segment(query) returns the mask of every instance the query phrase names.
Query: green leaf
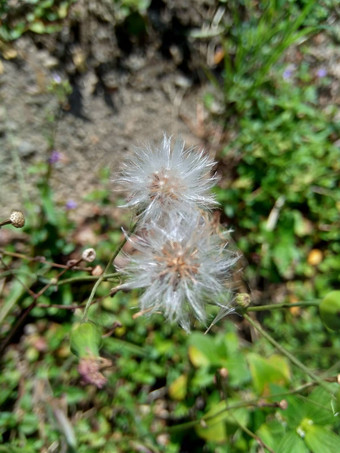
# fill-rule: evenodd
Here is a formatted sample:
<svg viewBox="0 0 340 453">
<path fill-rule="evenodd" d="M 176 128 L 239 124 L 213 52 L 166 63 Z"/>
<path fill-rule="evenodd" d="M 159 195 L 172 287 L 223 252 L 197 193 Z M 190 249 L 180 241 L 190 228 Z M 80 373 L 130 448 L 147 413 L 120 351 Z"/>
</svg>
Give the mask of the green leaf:
<svg viewBox="0 0 340 453">
<path fill-rule="evenodd" d="M 202 361 L 202 354 L 209 363 L 213 365 L 222 366 L 221 361 L 223 358 L 220 353 L 212 337 L 207 336 L 200 333 L 193 333 L 189 338 L 189 344 L 195 347 L 197 351 L 201 352 L 201 363 Z"/>
<path fill-rule="evenodd" d="M 188 349 L 188 352 L 189 358 L 192 364 L 196 367 L 206 367 L 210 365 L 210 362 L 207 356 L 201 352 L 198 348 L 192 345 L 190 345 Z"/>
<path fill-rule="evenodd" d="M 5 303 L 0 307 L 0 325 L 3 321 L 25 292 L 26 292 L 25 287 L 30 287 L 32 283 L 29 283 L 29 279 L 21 276 L 20 279 L 20 283 L 17 279 L 12 284 L 10 292 L 6 299 Z M 24 266 L 22 266 L 23 271 Z"/>
<path fill-rule="evenodd" d="M 285 433 L 285 427 L 281 421 L 275 420 L 268 420 L 260 426 L 256 433 L 261 439 L 264 442 L 270 447 L 273 448 L 277 446 L 282 437 Z"/>
<path fill-rule="evenodd" d="M 280 442 L 279 443 L 277 448 L 276 453 L 309 453 L 309 451 L 304 442 L 295 431 L 289 431 L 282 437 Z"/>
<path fill-rule="evenodd" d="M 205 415 L 202 423 L 198 426 L 196 426 L 196 431 L 198 435 L 208 441 L 221 442 L 225 441 L 227 437 L 227 427 L 229 426 L 238 427 L 238 423 L 246 427 L 249 417 L 249 411 L 245 408 L 238 408 L 226 410 L 227 409 L 227 405 L 226 401 L 221 401 L 213 406 Z M 228 400 L 228 406 L 232 406 L 235 403 L 239 403 L 239 401 L 233 400 Z"/>
<path fill-rule="evenodd" d="M 101 330 L 98 325 L 97 325 L 92 322 L 82 322 L 80 323 L 76 323 L 71 332 L 70 339 L 70 346 L 72 353 L 81 358 L 88 357 L 98 357 L 101 344 L 102 340 Z"/>
<path fill-rule="evenodd" d="M 188 376 L 184 374 L 175 379 L 169 387 L 169 394 L 172 399 L 179 400 L 179 401 L 184 399 L 187 393 L 187 388 Z"/>
<path fill-rule="evenodd" d="M 340 329 L 340 290 L 337 291 L 332 291 L 326 295 L 320 304 L 319 311 L 320 309 L 320 314 L 322 321 L 328 329 L 339 331 Z"/>
<path fill-rule="evenodd" d="M 40 34 L 46 33 L 45 32 L 45 28 L 46 30 L 44 23 L 40 21 L 35 21 L 37 22 L 34 22 L 29 25 L 29 29 L 35 33 Z"/>
<path fill-rule="evenodd" d="M 264 358 L 259 355 L 251 352 L 247 357 L 249 364 L 255 390 L 260 394 L 269 393 L 269 388 L 270 384 L 287 385 L 290 381 L 290 370 L 288 361 L 284 357 L 277 355 L 273 355 L 269 358 Z"/>
<path fill-rule="evenodd" d="M 329 425 L 334 423 L 334 417 L 331 404 L 331 396 L 324 388 L 318 387 L 309 395 L 308 400 L 304 404 L 306 411 L 306 417 L 310 418 L 315 424 L 320 425 Z M 334 385 L 330 384 L 330 388 L 334 387 L 337 388 L 338 384 Z"/>
<path fill-rule="evenodd" d="M 323 427 L 316 425 L 310 425 L 306 431 L 305 437 L 305 441 L 310 450 L 314 453 L 339 453 L 340 447 L 340 436 L 339 436 Z"/>
<path fill-rule="evenodd" d="M 199 436 L 207 441 L 211 441 L 219 443 L 225 442 L 227 438 L 227 435 L 225 423 L 220 421 L 217 421 L 217 422 L 209 424 L 205 426 L 201 426 L 201 425 L 195 427 L 196 432 Z"/>
</svg>

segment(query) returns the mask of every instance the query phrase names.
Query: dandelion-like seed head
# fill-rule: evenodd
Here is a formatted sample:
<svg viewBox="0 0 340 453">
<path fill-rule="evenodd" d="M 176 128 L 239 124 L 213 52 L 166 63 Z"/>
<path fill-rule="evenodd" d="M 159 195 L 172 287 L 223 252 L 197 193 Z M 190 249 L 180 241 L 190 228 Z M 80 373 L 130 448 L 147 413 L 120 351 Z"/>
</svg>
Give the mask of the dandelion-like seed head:
<svg viewBox="0 0 340 453">
<path fill-rule="evenodd" d="M 216 175 L 211 173 L 215 163 L 210 157 L 194 149 L 185 149 L 183 141 L 177 141 L 172 147 L 170 138 L 164 136 L 162 144 L 155 148 L 137 149 L 131 160 L 124 164 L 122 175 L 118 180 L 128 196 L 125 206 L 135 208 L 138 213 L 141 222 L 157 221 L 170 211 L 177 212 L 186 212 L 198 208 L 208 210 L 217 204 L 210 190 L 215 184 L 217 180 Z"/>
<path fill-rule="evenodd" d="M 137 236 L 130 240 L 137 252 L 127 256 L 128 262 L 125 268 L 121 270 L 127 277 L 126 288 L 141 288 L 145 290 L 140 299 L 141 310 L 147 313 L 162 312 L 170 322 L 178 322 L 184 329 L 189 330 L 191 317 L 195 317 L 204 324 L 206 320 L 206 303 L 210 301 L 215 304 L 221 306 L 220 300 L 228 300 L 228 291 L 225 285 L 230 269 L 238 257 L 224 247 L 219 236 L 211 231 L 210 225 L 200 214 L 196 213 L 189 218 L 172 214 L 167 219 L 167 227 L 162 227 L 158 224 L 152 223 L 145 233 Z M 223 307 L 228 306 L 226 301 Z"/>
</svg>

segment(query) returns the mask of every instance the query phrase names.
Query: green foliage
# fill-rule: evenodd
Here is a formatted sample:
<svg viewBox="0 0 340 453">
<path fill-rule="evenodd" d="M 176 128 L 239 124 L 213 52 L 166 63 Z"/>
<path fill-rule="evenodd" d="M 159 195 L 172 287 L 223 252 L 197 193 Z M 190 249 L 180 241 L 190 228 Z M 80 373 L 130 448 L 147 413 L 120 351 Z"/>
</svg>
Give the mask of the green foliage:
<svg viewBox="0 0 340 453">
<path fill-rule="evenodd" d="M 302 280 L 315 276 L 314 290 L 310 295 L 322 294 L 337 281 L 339 269 L 339 245 L 337 241 L 337 224 L 340 194 L 337 179 L 339 171 L 338 147 L 335 142 L 339 134 L 339 126 L 335 116 L 336 110 L 330 105 L 326 110 L 320 107 L 319 96 L 323 81 L 316 78 L 311 65 L 303 63 L 285 77 L 283 60 L 285 50 L 294 43 L 299 45 L 302 37 L 316 32 L 313 19 L 319 15 L 325 20 L 324 7 L 312 1 L 304 2 L 301 10 L 292 2 L 270 1 L 265 6 L 245 2 L 242 9 L 235 1 L 228 4 L 230 22 L 220 34 L 224 47 L 224 61 L 222 95 L 222 110 L 216 118 L 228 130 L 233 129 L 232 138 L 221 152 L 225 169 L 221 187 L 216 192 L 229 222 L 235 226 L 239 246 L 253 265 L 247 268 L 249 280 L 265 279 L 274 282 L 284 279 Z M 315 248 L 321 255 L 319 262 L 315 262 L 309 255 Z M 213 97 L 207 96 L 207 106 L 211 105 Z M 221 88 L 219 82 L 213 78 L 215 86 Z M 304 46 L 301 52 L 308 52 Z"/>
<path fill-rule="evenodd" d="M 77 0 L 24 0 L 19 2 L 15 2 L 15 6 L 11 5 L 9 1 L 5 0 L 0 3 L 0 40 L 7 41 L 11 41 L 19 38 L 24 32 L 31 31 L 38 34 L 51 33 L 61 30 L 61 22 L 67 15 L 70 5 Z"/>
<path fill-rule="evenodd" d="M 135 451 L 178 453 L 189 444 L 192 452 L 237 453 L 255 452 L 268 447 L 278 453 L 336 453 L 339 448 L 339 385 L 325 381 L 326 390 L 315 383 L 306 383 L 306 376 L 262 338 L 255 339 L 241 318 L 214 326 L 207 336 L 197 330 L 188 335 L 164 322 L 160 316 L 132 318 L 138 304 L 138 294 L 120 292 L 111 298 L 111 288 L 119 282 L 113 271 L 101 284 L 89 312 L 89 322 L 77 326 L 84 306 L 96 277 L 90 271 L 69 269 L 59 278 L 60 269 L 50 264 L 66 263 L 71 256 L 81 257 L 79 244 L 74 240 L 76 226 L 62 207 L 56 204 L 50 181 L 53 164 L 43 162 L 29 168 L 29 174 L 37 176 L 39 200 L 26 200 L 27 220 L 23 239 L 9 243 L 1 259 L 1 293 L 5 301 L 0 307 L 0 347 L 5 345 L 0 376 L 0 452 L 75 451 L 79 453 L 129 453 Z M 322 324 L 338 327 L 337 291 L 329 292 L 335 287 L 339 270 L 338 218 L 339 190 L 336 179 L 339 172 L 339 160 L 335 142 L 339 132 L 333 106 L 321 110 L 318 97 L 323 82 L 315 78 L 309 65 L 301 64 L 290 79 L 284 79 L 284 50 L 313 33 L 327 17 L 331 3 L 270 1 L 265 4 L 245 1 L 224 2 L 230 23 L 224 28 L 221 40 L 225 54 L 223 82 L 219 99 L 224 107 L 216 119 L 235 133 L 221 152 L 222 181 L 217 196 L 223 207 L 225 218 L 235 225 L 237 243 L 250 264 L 246 269 L 247 279 L 258 284 L 256 290 L 266 289 L 268 298 L 282 299 L 282 294 L 305 300 L 328 294 L 322 303 L 320 318 L 316 308 L 275 311 L 261 318 L 265 329 L 307 366 L 318 371 L 316 375 L 333 377 L 338 372 L 340 341 L 337 334 L 326 329 Z M 13 41 L 25 31 L 49 33 L 66 14 L 71 2 L 21 1 L 21 11 L 27 12 L 22 21 L 1 1 L 0 38 Z M 107 215 L 97 215 L 96 233 L 100 239 L 96 246 L 97 262 L 103 269 L 122 238 L 121 232 Z M 103 371 L 108 381 L 102 390 L 83 382 L 78 369 L 79 361 L 71 352 L 71 348 L 83 357 L 90 350 L 97 357 L 99 353 L 113 365 Z M 150 1 L 115 1 L 118 19 L 131 25 L 130 33 L 137 33 L 134 20 L 144 19 Z M 87 195 L 84 201 L 95 204 L 99 212 L 110 204 L 109 173 L 105 168 L 100 175 L 102 187 Z M 61 107 L 70 92 L 68 84 L 54 81 L 49 88 Z M 19 248 L 26 258 L 20 260 L 12 255 Z M 32 292 L 36 295 L 42 293 L 33 305 Z M 50 136 L 49 146 L 52 150 L 55 144 Z"/>
</svg>

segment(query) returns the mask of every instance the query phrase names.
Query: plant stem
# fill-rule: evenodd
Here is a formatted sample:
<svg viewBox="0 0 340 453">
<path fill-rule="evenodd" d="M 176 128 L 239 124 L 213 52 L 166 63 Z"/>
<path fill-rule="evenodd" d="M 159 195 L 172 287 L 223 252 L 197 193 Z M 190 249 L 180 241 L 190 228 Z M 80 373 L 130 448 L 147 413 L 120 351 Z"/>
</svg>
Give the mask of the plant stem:
<svg viewBox="0 0 340 453">
<path fill-rule="evenodd" d="M 295 307 L 303 307 L 314 306 L 318 306 L 320 302 L 319 300 L 312 300 L 314 301 L 298 302 L 294 303 L 284 302 L 276 304 L 272 304 L 257 306 L 251 306 L 246 308 L 247 313 L 248 312 L 254 312 L 270 310 L 277 309 L 281 309 Z"/>
<path fill-rule="evenodd" d="M 281 345 L 267 332 L 260 326 L 260 324 L 255 321 L 248 315 L 245 312 L 243 315 L 246 320 L 264 337 L 278 350 L 290 360 L 293 364 L 299 368 L 332 395 L 334 394 L 329 387 L 324 381 L 308 368 L 301 362 L 292 354 L 288 351 Z"/>
<path fill-rule="evenodd" d="M 85 307 L 82 319 L 82 322 L 86 322 L 88 318 L 88 311 L 94 297 L 97 289 L 98 287 L 107 275 L 109 270 L 113 264 L 114 259 L 115 259 L 127 241 L 129 236 L 125 236 L 110 258 L 110 259 L 106 266 L 104 271 L 101 276 L 100 275 L 98 279 L 96 282 L 93 287 L 88 300 Z M 132 228 L 130 232 L 130 236 L 133 233 L 136 227 L 136 223 Z"/>
<path fill-rule="evenodd" d="M 77 277 L 73 277 L 65 279 L 58 281 L 58 286 L 60 285 L 72 283 L 77 282 L 89 282 L 97 280 L 99 278 L 96 276 L 81 276 Z M 110 273 L 106 274 L 104 279 L 107 280 L 117 276 L 117 273 Z"/>
<path fill-rule="evenodd" d="M 235 416 L 233 418 L 237 424 L 241 429 L 242 430 L 256 441 L 265 449 L 271 453 L 275 453 L 275 451 L 268 446 L 262 439 L 250 430 L 245 426 L 239 422 Z"/>
</svg>

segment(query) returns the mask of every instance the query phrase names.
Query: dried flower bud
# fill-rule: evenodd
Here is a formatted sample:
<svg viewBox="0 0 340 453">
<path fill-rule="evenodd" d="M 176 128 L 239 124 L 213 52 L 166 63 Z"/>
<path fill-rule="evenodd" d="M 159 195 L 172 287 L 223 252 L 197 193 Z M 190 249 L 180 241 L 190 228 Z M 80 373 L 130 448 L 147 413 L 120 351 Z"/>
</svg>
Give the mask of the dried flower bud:
<svg viewBox="0 0 340 453">
<path fill-rule="evenodd" d="M 223 367 L 218 370 L 219 374 L 223 379 L 227 379 L 229 375 L 229 372 L 227 368 Z"/>
<path fill-rule="evenodd" d="M 98 266 L 95 266 L 91 273 L 92 276 L 99 276 L 103 273 L 103 269 L 100 265 L 96 265 Z"/>
<path fill-rule="evenodd" d="M 22 228 L 25 224 L 25 218 L 22 212 L 18 210 L 12 210 L 9 219 L 12 225 L 16 228 Z"/>
<path fill-rule="evenodd" d="M 89 248 L 85 250 L 84 250 L 82 254 L 82 259 L 87 262 L 92 262 L 94 261 L 96 257 L 96 253 L 94 249 L 93 248 Z"/>
<path fill-rule="evenodd" d="M 95 385 L 99 389 L 103 388 L 107 381 L 107 379 L 101 372 L 102 369 L 110 366 L 113 364 L 110 360 L 99 357 L 84 357 L 86 358 L 81 358 L 78 367 L 78 371 L 82 378 L 84 384 L 91 384 Z"/>
<path fill-rule="evenodd" d="M 285 410 L 288 408 L 288 403 L 287 401 L 283 399 L 283 400 L 280 401 L 279 404 L 280 409 Z"/>
</svg>

